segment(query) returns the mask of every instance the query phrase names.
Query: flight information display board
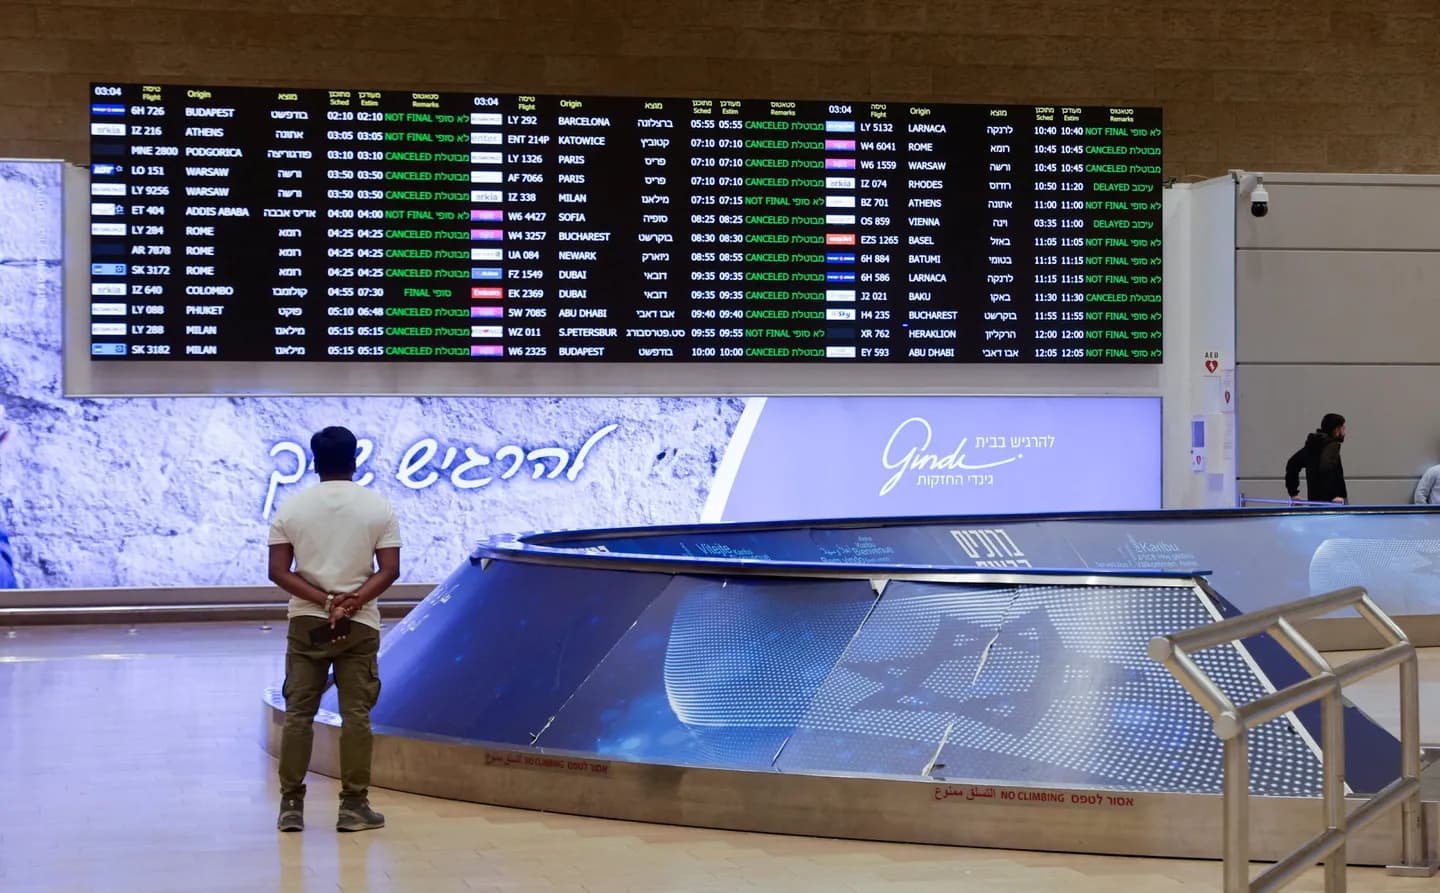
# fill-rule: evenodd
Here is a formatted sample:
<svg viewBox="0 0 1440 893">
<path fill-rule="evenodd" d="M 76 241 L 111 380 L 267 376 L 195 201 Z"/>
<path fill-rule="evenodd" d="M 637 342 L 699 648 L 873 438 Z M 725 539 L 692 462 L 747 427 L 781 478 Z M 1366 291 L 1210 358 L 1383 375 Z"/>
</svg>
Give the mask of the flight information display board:
<svg viewBox="0 0 1440 893">
<path fill-rule="evenodd" d="M 91 356 L 95 359 L 545 362 L 1159 362 L 1161 358 L 1161 117 L 1159 109 L 562 96 L 93 84 L 91 103 Z"/>
</svg>

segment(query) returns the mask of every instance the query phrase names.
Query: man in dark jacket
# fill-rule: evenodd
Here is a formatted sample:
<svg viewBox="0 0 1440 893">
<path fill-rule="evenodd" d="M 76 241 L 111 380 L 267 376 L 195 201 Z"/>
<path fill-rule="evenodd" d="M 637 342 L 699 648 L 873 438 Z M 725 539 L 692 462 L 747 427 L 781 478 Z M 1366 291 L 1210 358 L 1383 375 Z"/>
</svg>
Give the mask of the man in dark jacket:
<svg viewBox="0 0 1440 893">
<path fill-rule="evenodd" d="M 1286 490 L 1292 500 L 1298 498 L 1300 469 L 1305 469 L 1308 501 L 1346 503 L 1348 498 L 1340 452 L 1345 438 L 1346 422 L 1344 417 L 1335 413 L 1327 413 L 1318 430 L 1308 435 L 1305 445 L 1290 457 L 1286 467 L 1285 478 Z"/>
</svg>

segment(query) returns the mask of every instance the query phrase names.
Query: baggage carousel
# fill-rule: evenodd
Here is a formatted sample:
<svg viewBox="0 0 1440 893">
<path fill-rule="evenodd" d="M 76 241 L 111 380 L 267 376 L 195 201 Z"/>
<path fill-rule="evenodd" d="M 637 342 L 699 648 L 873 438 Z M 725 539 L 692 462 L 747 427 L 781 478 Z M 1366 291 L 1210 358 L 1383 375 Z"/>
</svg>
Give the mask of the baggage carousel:
<svg viewBox="0 0 1440 893">
<path fill-rule="evenodd" d="M 1392 582 L 1406 566 L 1396 551 L 1429 549 L 1434 515 L 1397 509 L 1389 512 L 1222 512 L 849 521 L 546 533 L 488 539 L 382 640 L 384 693 L 375 710 L 375 785 L 454 799 L 610 818 L 787 834 L 1038 850 L 1212 858 L 1220 855 L 1222 748 L 1210 718 L 1146 650 L 1150 639 L 1310 594 L 1319 555 L 1325 586 L 1366 570 L 1358 542 L 1379 542 Z M 1251 741 L 1252 858 L 1279 859 L 1319 830 L 1322 781 L 1317 704 L 1256 728 Z M 1237 702 L 1251 701 L 1306 677 L 1299 665 L 1267 635 L 1200 653 L 1196 662 Z M 1345 776 L 1356 798 L 1379 791 L 1401 774 L 1397 739 L 1352 706 L 1346 708 Z M 1399 816 L 1372 824 L 1347 849 L 1353 864 L 1396 864 L 1401 849 Z M 339 720 L 332 690 L 317 720 L 315 770 L 336 775 Z M 1412 572 L 1409 587 L 1373 590 L 1382 607 L 1404 615 L 1440 596 Z M 265 692 L 265 744 L 277 753 L 283 706 L 278 684 Z"/>
</svg>

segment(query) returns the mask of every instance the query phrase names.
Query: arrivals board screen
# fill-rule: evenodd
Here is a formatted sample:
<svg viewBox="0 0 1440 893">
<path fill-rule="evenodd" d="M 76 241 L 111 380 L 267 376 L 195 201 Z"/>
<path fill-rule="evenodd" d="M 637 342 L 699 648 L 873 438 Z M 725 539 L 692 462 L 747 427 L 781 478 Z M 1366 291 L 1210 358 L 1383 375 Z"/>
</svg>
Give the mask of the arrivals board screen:
<svg viewBox="0 0 1440 893">
<path fill-rule="evenodd" d="M 1159 109 L 568 96 L 93 84 L 91 102 L 91 355 L 94 359 L 292 361 L 856 363 L 1155 362 L 1161 361 L 1161 117 Z"/>
</svg>

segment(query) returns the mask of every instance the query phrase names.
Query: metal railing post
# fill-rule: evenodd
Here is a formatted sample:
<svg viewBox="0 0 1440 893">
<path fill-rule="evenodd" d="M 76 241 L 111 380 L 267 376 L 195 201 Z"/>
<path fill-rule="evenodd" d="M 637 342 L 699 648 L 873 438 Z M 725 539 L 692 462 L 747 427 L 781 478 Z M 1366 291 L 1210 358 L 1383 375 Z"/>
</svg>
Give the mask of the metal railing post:
<svg viewBox="0 0 1440 893">
<path fill-rule="evenodd" d="M 1345 751 L 1343 703 L 1338 685 L 1322 700 L 1322 752 L 1323 798 L 1326 828 L 1341 832 L 1341 843 L 1325 859 L 1325 888 L 1328 893 L 1346 893 L 1347 849 L 1344 836 L 1346 823 L 1344 761 Z"/>
<path fill-rule="evenodd" d="M 1250 888 L 1249 873 L 1249 806 L 1248 802 L 1249 786 L 1248 735 L 1241 734 L 1224 741 L 1223 799 L 1224 873 L 1224 893 L 1248 893 Z"/>
<path fill-rule="evenodd" d="M 1418 658 L 1413 654 L 1400 665 L 1400 704 L 1402 763 L 1402 777 L 1418 779 L 1421 769 L 1421 757 Z M 1401 804 L 1402 830 L 1402 862 L 1404 866 L 1420 866 L 1428 863 L 1422 835 L 1420 795 L 1418 789 L 1415 793 Z"/>
</svg>

